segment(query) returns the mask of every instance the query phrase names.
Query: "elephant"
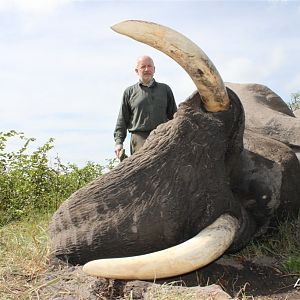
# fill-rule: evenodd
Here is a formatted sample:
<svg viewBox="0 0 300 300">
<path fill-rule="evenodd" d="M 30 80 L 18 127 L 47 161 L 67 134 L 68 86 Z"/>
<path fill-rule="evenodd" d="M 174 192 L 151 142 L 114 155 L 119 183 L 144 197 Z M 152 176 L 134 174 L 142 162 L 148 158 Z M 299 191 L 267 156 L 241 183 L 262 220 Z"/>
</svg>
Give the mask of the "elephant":
<svg viewBox="0 0 300 300">
<path fill-rule="evenodd" d="M 226 83 L 226 86 L 230 88 L 238 95 L 242 102 L 246 113 L 246 128 L 279 141 L 289 146 L 296 154 L 300 161 L 300 127 L 299 110 L 291 111 L 288 106 L 279 96 L 266 86 L 259 84 L 248 84 Z"/>
<path fill-rule="evenodd" d="M 298 213 L 300 206 L 300 164 L 293 149 L 299 146 L 299 122 L 288 108 L 278 100 L 272 108 L 272 98 L 258 104 L 270 111 L 264 120 L 263 112 L 250 111 L 246 102 L 251 102 L 251 85 L 225 84 L 214 65 L 202 50 L 186 37 L 172 29 L 159 24 L 137 20 L 130 20 L 113 25 L 113 30 L 160 50 L 181 65 L 195 83 L 197 90 L 180 104 L 174 118 L 153 130 L 141 149 L 121 162 L 114 169 L 72 194 L 55 212 L 50 223 L 50 238 L 54 255 L 73 264 L 84 264 L 83 269 L 87 274 L 117 279 L 154 279 L 170 277 L 190 272 L 208 264 L 225 253 L 239 251 L 253 238 L 266 232 L 275 218 L 286 218 Z M 280 121 L 290 118 L 290 134 L 278 134 Z M 272 130 L 272 124 L 271 120 L 276 120 L 276 128 Z M 268 89 L 260 85 L 254 85 L 258 89 Z"/>
</svg>

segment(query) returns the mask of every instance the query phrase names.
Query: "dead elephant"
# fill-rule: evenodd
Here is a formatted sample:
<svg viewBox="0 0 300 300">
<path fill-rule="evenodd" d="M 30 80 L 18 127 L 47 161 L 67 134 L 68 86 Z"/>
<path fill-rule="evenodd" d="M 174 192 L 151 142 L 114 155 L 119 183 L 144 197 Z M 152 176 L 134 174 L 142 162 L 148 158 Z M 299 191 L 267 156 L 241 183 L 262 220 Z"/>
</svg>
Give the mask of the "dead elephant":
<svg viewBox="0 0 300 300">
<path fill-rule="evenodd" d="M 158 24 L 139 21 L 127 21 L 113 26 L 114 30 L 150 45 L 172 57 L 189 73 L 198 90 L 181 104 L 173 120 L 161 125 L 152 132 L 141 150 L 122 162 L 113 170 L 75 193 L 65 201 L 53 216 L 50 227 L 53 252 L 56 256 L 75 264 L 86 264 L 83 269 L 90 274 L 119 279 L 148 279 L 169 277 L 189 272 L 209 263 L 227 251 L 235 251 L 241 248 L 254 236 L 266 231 L 269 223 L 278 212 L 285 216 L 296 212 L 300 205 L 300 166 L 294 152 L 286 145 L 269 137 L 245 128 L 245 115 L 240 99 L 232 89 L 225 86 L 214 65 L 198 46 L 177 32 Z"/>
</svg>

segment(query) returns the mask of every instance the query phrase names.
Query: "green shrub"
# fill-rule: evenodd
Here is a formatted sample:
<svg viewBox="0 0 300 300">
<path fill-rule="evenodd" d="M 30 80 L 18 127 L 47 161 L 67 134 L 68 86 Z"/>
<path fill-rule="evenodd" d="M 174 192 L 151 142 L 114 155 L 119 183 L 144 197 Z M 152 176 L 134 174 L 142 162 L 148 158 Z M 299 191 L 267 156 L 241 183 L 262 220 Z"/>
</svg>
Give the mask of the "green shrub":
<svg viewBox="0 0 300 300">
<path fill-rule="evenodd" d="M 64 200 L 72 193 L 89 182 L 102 175 L 104 169 L 101 165 L 88 162 L 86 166 L 80 168 L 74 164 L 64 165 L 57 156 L 52 166 L 50 165 L 48 156 L 49 152 L 54 146 L 52 137 L 46 143 L 30 153 L 29 148 L 35 140 L 34 138 L 28 138 L 23 134 L 13 130 L 5 133 L 0 132 L 0 226 L 8 223 L 12 221 L 21 219 L 35 212 L 50 212 L 55 210 L 63 200 Z M 16 139 L 21 145 L 17 151 L 6 151 L 7 144 L 10 139 Z"/>
</svg>

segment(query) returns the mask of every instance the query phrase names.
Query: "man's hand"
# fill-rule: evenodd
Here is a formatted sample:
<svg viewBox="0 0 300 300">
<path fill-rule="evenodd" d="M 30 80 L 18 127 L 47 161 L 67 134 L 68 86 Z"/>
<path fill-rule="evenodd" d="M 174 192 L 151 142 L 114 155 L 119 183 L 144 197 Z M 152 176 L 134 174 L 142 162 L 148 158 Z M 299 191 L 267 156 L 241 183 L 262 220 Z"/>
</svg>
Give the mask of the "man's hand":
<svg viewBox="0 0 300 300">
<path fill-rule="evenodd" d="M 122 153 L 121 154 L 122 151 L 121 150 L 123 149 L 123 145 L 121 144 L 116 144 L 115 147 L 115 153 L 118 159 L 120 159 L 120 157 Z"/>
</svg>

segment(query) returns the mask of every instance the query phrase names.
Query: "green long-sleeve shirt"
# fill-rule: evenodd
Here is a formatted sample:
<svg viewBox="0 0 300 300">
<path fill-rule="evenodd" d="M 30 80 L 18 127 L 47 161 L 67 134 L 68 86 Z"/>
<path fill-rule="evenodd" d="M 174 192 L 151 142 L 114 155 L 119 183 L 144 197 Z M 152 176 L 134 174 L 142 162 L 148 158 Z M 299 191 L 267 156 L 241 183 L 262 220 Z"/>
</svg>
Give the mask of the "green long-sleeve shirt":
<svg viewBox="0 0 300 300">
<path fill-rule="evenodd" d="M 160 124 L 172 119 L 174 114 L 177 110 L 176 103 L 171 88 L 166 84 L 153 81 L 152 85 L 149 87 L 143 85 L 139 82 L 127 88 L 124 92 L 120 110 L 117 121 L 114 133 L 114 137 L 116 144 L 123 144 L 127 134 L 127 130 L 130 132 L 140 132 L 151 131 L 157 127 Z"/>
</svg>

